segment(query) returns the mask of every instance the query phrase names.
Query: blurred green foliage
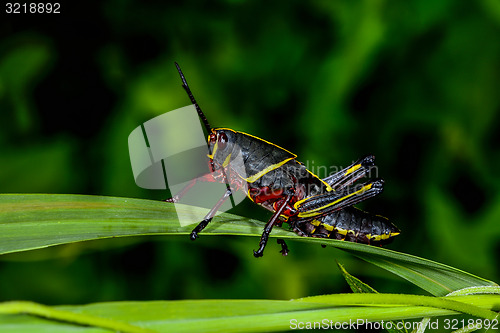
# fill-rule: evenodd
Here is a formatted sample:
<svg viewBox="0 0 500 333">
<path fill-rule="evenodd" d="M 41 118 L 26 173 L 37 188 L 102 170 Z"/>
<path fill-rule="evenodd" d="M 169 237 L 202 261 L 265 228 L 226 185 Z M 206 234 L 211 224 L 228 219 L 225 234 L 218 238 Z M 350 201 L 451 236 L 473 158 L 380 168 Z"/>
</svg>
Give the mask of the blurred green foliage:
<svg viewBox="0 0 500 333">
<path fill-rule="evenodd" d="M 162 199 L 169 193 L 142 190 L 135 185 L 128 156 L 127 137 L 134 128 L 152 117 L 189 104 L 173 63 L 179 61 L 196 97 L 213 126 L 225 126 L 261 137 L 293 151 L 315 171 L 344 166 L 369 152 L 377 155 L 378 175 L 386 180 L 385 193 L 361 206 L 369 211 L 387 216 L 404 231 L 388 248 L 439 261 L 499 282 L 500 226 L 500 92 L 500 4 L 493 0 L 471 2 L 437 1 L 276 1 L 189 1 L 180 3 L 111 0 L 93 3 L 63 4 L 60 15 L 3 15 L 0 21 L 0 192 L 78 193 Z M 257 298 L 286 299 L 349 290 L 335 264 L 338 259 L 348 270 L 382 292 L 396 292 L 413 288 L 389 274 L 335 250 L 291 243 L 289 257 L 280 257 L 277 244 L 269 244 L 263 259 L 253 259 L 252 252 L 259 241 L 242 237 L 202 237 L 194 243 L 182 237 L 134 238 L 82 243 L 0 257 L 0 300 L 25 299 L 51 304 L 94 302 L 98 301 L 203 298 Z M 233 212 L 267 221 L 269 213 L 246 202 Z"/>
</svg>

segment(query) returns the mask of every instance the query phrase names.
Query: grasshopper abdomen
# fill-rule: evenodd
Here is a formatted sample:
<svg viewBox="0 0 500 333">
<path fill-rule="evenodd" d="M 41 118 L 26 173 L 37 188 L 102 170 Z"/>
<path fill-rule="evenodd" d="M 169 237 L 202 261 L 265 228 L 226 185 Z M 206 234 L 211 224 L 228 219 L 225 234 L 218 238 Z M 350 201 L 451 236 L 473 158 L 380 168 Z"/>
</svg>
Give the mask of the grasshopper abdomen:
<svg viewBox="0 0 500 333">
<path fill-rule="evenodd" d="M 374 245 L 381 245 L 386 244 L 392 241 L 393 237 L 399 234 L 401 231 L 386 218 L 381 216 L 368 213 L 354 207 L 347 207 L 343 209 L 313 220 L 300 222 L 295 225 L 295 232 L 303 236 L 337 239 Z"/>
</svg>

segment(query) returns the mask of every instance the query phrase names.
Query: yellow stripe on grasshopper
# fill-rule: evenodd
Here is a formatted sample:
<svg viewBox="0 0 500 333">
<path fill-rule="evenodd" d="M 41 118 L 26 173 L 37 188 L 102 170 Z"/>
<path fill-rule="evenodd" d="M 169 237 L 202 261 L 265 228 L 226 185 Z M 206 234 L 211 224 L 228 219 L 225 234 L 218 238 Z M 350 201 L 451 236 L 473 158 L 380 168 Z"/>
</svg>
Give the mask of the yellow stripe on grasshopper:
<svg viewBox="0 0 500 333">
<path fill-rule="evenodd" d="M 321 207 L 313 209 L 309 211 L 303 212 L 298 213 L 298 217 L 311 217 L 316 216 L 322 214 L 325 209 L 349 198 L 355 195 L 361 194 L 362 193 L 370 189 L 371 189 L 373 184 L 372 185 L 371 183 L 364 186 L 359 190 L 354 192 L 339 199 L 331 202 Z M 303 202 L 307 200 L 311 200 L 311 198 L 306 198 L 295 203 L 294 208 L 297 209 Z"/>
<path fill-rule="evenodd" d="M 259 172 L 254 175 L 244 179 L 251 184 L 260 178 L 265 174 L 280 167 L 284 164 L 293 159 L 295 158 L 293 157 L 291 157 L 280 162 L 269 166 L 265 168 Z"/>
<path fill-rule="evenodd" d="M 338 234 L 344 236 L 345 236 L 350 232 L 354 234 L 356 234 L 357 233 L 353 230 L 339 228 L 319 221 L 318 220 L 314 220 L 310 222 L 311 224 L 317 227 L 321 226 L 328 231 L 332 232 L 334 231 Z M 385 239 L 396 235 L 400 233 L 392 233 L 389 235 L 383 235 L 381 236 L 387 236 L 382 239 Z M 372 237 L 371 235 L 367 235 L 368 238 Z M 311 234 L 317 229 L 315 228 L 313 232 L 311 232 Z M 373 239 L 377 236 L 373 236 L 372 240 Z"/>
<path fill-rule="evenodd" d="M 322 225 L 327 231 L 331 231 L 330 232 L 334 230 L 334 227 L 328 224 L 324 223 L 322 223 Z"/>
<path fill-rule="evenodd" d="M 214 157 L 218 147 L 218 141 L 216 141 L 214 147 L 213 152 L 212 150 L 212 154 L 207 154 L 207 157 L 211 159 L 212 161 Z"/>
<path fill-rule="evenodd" d="M 231 154 L 230 154 L 226 157 L 225 161 L 224 161 L 222 166 L 225 168 L 229 164 L 231 156 Z"/>
<path fill-rule="evenodd" d="M 378 241 L 385 240 L 398 235 L 401 234 L 398 232 L 394 232 L 396 233 L 383 234 L 377 235 L 367 234 L 366 237 L 371 240 L 374 241 Z"/>
<path fill-rule="evenodd" d="M 345 176 L 346 176 L 354 172 L 360 168 L 361 166 L 361 164 L 357 164 L 347 170 L 346 171 L 344 175 Z"/>
<path fill-rule="evenodd" d="M 326 188 L 326 189 L 328 192 L 333 191 L 332 187 L 327 183 L 323 180 L 321 179 L 316 175 L 310 171 L 306 169 L 307 172 L 313 177 L 317 179 L 322 183 L 323 183 Z"/>
<path fill-rule="evenodd" d="M 347 234 L 350 230 L 348 230 L 337 228 L 336 232 L 341 235 L 346 236 Z"/>
</svg>

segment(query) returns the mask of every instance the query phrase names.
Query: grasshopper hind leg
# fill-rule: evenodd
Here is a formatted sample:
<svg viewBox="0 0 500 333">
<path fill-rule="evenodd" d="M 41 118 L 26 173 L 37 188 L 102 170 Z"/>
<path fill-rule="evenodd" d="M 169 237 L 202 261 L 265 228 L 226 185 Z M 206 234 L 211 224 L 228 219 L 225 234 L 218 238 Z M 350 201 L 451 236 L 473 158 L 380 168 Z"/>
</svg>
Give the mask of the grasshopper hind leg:
<svg viewBox="0 0 500 333">
<path fill-rule="evenodd" d="M 323 181 L 330 185 L 334 190 L 339 190 L 351 185 L 359 179 L 364 177 L 369 174 L 371 170 L 375 167 L 374 160 L 375 162 L 375 155 L 368 155 L 355 162 L 349 166 L 339 171 L 334 174 L 323 179 Z"/>
</svg>

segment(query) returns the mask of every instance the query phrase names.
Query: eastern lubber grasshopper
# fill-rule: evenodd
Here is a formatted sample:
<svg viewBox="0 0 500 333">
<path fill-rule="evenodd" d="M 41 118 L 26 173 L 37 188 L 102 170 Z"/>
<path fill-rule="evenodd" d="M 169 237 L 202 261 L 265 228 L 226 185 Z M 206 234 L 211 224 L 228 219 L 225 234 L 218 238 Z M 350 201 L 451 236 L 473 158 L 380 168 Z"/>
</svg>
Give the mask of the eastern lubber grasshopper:
<svg viewBox="0 0 500 333">
<path fill-rule="evenodd" d="M 209 166 L 211 173 L 206 175 L 204 181 L 225 182 L 227 187 L 225 193 L 192 232 L 190 238 L 195 240 L 200 232 L 206 227 L 222 204 L 232 195 L 233 191 L 243 190 L 249 199 L 274 213 L 265 226 L 260 241 L 258 250 L 253 252 L 255 257 L 261 257 L 272 229 L 276 225 L 280 225 L 285 221 L 289 223 L 293 231 L 302 236 L 329 238 L 372 244 L 384 244 L 400 233 L 397 227 L 383 217 L 370 214 L 353 207 L 355 204 L 379 194 L 383 188 L 383 180 L 379 179 L 359 185 L 353 185 L 356 181 L 367 175 L 374 166 L 374 156 L 370 155 L 359 160 L 348 167 L 328 177 L 321 179 L 296 160 L 296 155 L 276 145 L 254 136 L 225 128 L 211 128 L 204 114 L 196 101 L 178 64 L 176 64 L 183 86 L 208 132 Z M 177 202 L 193 184 L 191 184 L 166 202 Z M 286 255 L 288 250 L 284 241 L 279 238 L 278 242 L 282 247 L 281 254 Z M 237 165 L 233 162 L 238 155 L 244 163 Z"/>
</svg>

